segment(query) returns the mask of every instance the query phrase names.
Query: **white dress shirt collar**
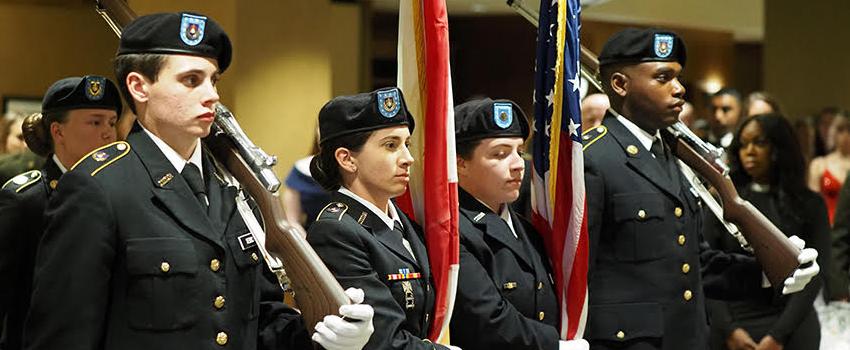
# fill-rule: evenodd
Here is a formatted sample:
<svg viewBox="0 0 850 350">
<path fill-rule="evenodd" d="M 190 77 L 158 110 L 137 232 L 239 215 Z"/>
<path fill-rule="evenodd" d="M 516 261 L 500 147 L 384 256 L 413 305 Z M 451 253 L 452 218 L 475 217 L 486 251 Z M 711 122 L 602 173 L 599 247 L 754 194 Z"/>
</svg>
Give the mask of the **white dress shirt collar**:
<svg viewBox="0 0 850 350">
<path fill-rule="evenodd" d="M 58 157 L 54 154 L 52 156 L 52 160 L 53 160 L 60 170 L 62 174 L 66 173 L 67 172 L 67 168 L 59 161 Z"/>
<path fill-rule="evenodd" d="M 197 166 L 201 174 L 203 174 L 202 157 L 202 148 L 200 144 L 200 139 L 196 140 L 196 144 L 193 152 L 188 160 L 183 159 L 181 155 L 170 146 L 157 136 L 148 130 L 140 124 L 139 124 L 146 133 L 153 141 L 173 166 L 178 173 L 182 172 L 183 169 L 187 163 L 192 163 Z"/>
<path fill-rule="evenodd" d="M 366 207 L 376 215 L 392 230 L 394 227 L 394 222 L 397 221 L 401 224 L 397 211 L 392 201 L 389 201 L 388 206 L 388 213 L 386 213 L 373 204 L 346 188 L 341 186 L 338 191 L 339 192 L 355 200 Z"/>
</svg>

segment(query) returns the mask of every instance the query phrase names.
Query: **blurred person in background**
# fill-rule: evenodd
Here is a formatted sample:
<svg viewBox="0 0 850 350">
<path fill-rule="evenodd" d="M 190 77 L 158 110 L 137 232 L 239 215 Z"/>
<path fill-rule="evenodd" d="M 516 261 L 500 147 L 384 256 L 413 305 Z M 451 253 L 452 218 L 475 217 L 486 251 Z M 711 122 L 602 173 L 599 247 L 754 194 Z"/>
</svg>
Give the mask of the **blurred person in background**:
<svg viewBox="0 0 850 350">
<path fill-rule="evenodd" d="M 742 198 L 747 199 L 786 235 L 797 235 L 820 253 L 816 262 L 828 272 L 830 252 L 829 230 L 825 206 L 821 197 L 807 188 L 804 179 L 805 170 L 801 153 L 793 135 L 793 129 L 785 118 L 777 114 L 756 115 L 744 121 L 731 144 L 728 152 L 731 177 Z M 725 350 L 754 349 L 817 350 L 820 343 L 820 325 L 813 304 L 823 283 L 819 274 L 801 292 L 791 295 L 780 295 L 774 288 L 763 288 L 761 292 L 741 301 L 730 301 L 711 304 L 712 332 L 718 332 L 725 341 Z M 709 225 L 705 238 L 713 248 L 735 253 L 752 255 L 741 248 L 738 242 L 715 221 L 715 225 Z"/>
<path fill-rule="evenodd" d="M 831 151 L 830 142 L 828 138 L 829 129 L 832 124 L 832 120 L 838 115 L 846 115 L 846 112 L 841 108 L 833 106 L 823 108 L 816 116 L 815 119 L 816 134 L 815 141 L 815 156 L 822 156 L 827 154 Z"/>
<path fill-rule="evenodd" d="M 724 88 L 713 94 L 710 100 L 710 108 L 709 123 L 711 126 L 711 131 L 708 137 L 708 141 L 717 146 L 726 148 L 731 144 L 734 132 L 741 119 L 742 111 L 742 106 L 741 95 L 737 90 L 730 88 Z"/>
<path fill-rule="evenodd" d="M 582 131 L 590 130 L 600 125 L 605 114 L 610 106 L 608 98 L 604 93 L 595 93 L 587 96 L 581 102 Z"/>
<path fill-rule="evenodd" d="M 315 135 L 312 144 L 313 145 L 309 156 L 297 160 L 290 171 L 285 180 L 286 187 L 283 193 L 283 202 L 287 220 L 293 225 L 297 224 L 306 230 L 315 220 L 326 204 L 330 202 L 330 193 L 323 188 L 320 184 L 313 179 L 309 167 L 314 156 L 319 151 L 317 134 Z"/>
<path fill-rule="evenodd" d="M 808 185 L 811 190 L 821 194 L 825 200 L 831 225 L 834 220 L 834 213 L 840 190 L 850 168 L 850 118 L 843 115 L 837 115 L 833 120 L 827 135 L 830 142 L 832 151 L 824 156 L 814 158 L 809 167 Z"/>
<path fill-rule="evenodd" d="M 25 115 L 18 113 L 9 113 L 0 124 L 0 134 L 6 134 L 1 140 L 4 152 L 0 152 L 0 184 L 3 184 L 18 174 L 28 171 L 38 169 L 44 164 L 44 158 L 37 155 L 28 149 L 23 137 L 22 127 Z"/>
<path fill-rule="evenodd" d="M 746 116 L 749 117 L 760 114 L 774 113 L 781 114 L 781 109 L 778 100 L 768 93 L 761 91 L 757 91 L 749 94 L 747 97 L 744 110 L 746 112 Z"/>
</svg>

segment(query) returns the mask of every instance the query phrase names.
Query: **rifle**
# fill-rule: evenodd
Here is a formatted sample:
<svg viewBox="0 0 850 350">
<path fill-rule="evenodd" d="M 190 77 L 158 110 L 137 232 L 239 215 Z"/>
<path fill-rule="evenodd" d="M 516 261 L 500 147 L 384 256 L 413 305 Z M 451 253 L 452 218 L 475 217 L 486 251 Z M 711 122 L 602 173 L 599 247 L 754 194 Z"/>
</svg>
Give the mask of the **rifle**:
<svg viewBox="0 0 850 350">
<path fill-rule="evenodd" d="M 268 266 L 277 277 L 284 290 L 292 290 L 308 330 L 312 334 L 316 323 L 326 315 L 338 313 L 339 307 L 349 302 L 340 285 L 306 240 L 304 231 L 286 221 L 279 195 L 280 181 L 271 169 L 276 163 L 276 158 L 267 154 L 254 144 L 241 129 L 234 116 L 224 105 L 219 103 L 215 109 L 215 118 L 210 135 L 202 140 L 216 160 L 224 166 L 256 202 L 259 208 L 266 234 L 264 258 Z M 119 37 L 123 28 L 137 16 L 124 0 L 95 0 L 97 11 Z"/>
<path fill-rule="evenodd" d="M 691 185 L 697 190 L 700 196 L 729 232 L 741 245 L 744 249 L 753 252 L 768 279 L 775 288 L 781 289 L 784 285 L 784 280 L 792 275 L 799 266 L 798 257 L 801 251 L 789 241 L 786 235 L 750 203 L 740 197 L 728 174 L 728 169 L 722 160 L 723 151 L 701 140 L 682 123 L 678 122 L 662 132 L 662 136 L 671 147 L 674 155 L 681 160 L 679 164 Z M 602 84 L 596 77 L 599 65 L 596 55 L 582 45 L 580 52 L 580 74 L 599 91 L 603 91 Z M 525 4 L 524 0 L 507 0 L 507 4 L 537 27 L 539 12 Z M 692 176 L 694 171 L 707 180 L 719 194 L 722 205 L 707 191 L 696 176 Z M 737 231 L 740 226 L 743 231 Z"/>
</svg>

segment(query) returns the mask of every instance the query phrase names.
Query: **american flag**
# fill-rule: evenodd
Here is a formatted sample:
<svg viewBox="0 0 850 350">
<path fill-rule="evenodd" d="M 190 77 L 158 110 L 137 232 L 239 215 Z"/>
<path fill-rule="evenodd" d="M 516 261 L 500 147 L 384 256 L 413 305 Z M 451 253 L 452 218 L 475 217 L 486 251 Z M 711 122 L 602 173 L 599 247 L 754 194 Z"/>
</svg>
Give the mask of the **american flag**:
<svg viewBox="0 0 850 350">
<path fill-rule="evenodd" d="M 580 4 L 578 0 L 542 0 L 538 20 L 537 57 L 535 69 L 534 116 L 534 136 L 532 142 L 533 167 L 532 172 L 532 222 L 543 237 L 552 263 L 556 290 L 560 307 L 560 334 L 562 339 L 576 339 L 582 337 L 587 317 L 587 291 L 588 237 L 585 210 L 585 195 L 582 145 L 580 138 L 581 125 L 579 83 L 579 56 Z"/>
<path fill-rule="evenodd" d="M 408 108 L 416 120 L 416 129 L 412 137 L 412 150 L 415 160 L 408 192 L 396 200 L 400 207 L 424 228 L 436 299 L 429 339 L 445 344 L 449 344 L 448 329 L 456 292 L 459 268 L 458 201 L 454 130 L 454 111 L 449 60 L 449 37 L 447 11 L 445 0 L 402 0 L 399 5 L 398 76 L 398 85 L 404 93 Z"/>
</svg>

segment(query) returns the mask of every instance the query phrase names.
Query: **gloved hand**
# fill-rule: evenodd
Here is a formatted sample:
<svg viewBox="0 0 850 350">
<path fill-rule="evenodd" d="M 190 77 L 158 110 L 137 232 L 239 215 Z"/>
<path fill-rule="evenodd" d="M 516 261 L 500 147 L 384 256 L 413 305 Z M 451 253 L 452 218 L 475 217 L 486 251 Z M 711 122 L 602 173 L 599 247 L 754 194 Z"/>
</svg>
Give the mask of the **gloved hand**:
<svg viewBox="0 0 850 350">
<path fill-rule="evenodd" d="M 801 291 L 809 282 L 813 277 L 819 273 L 820 268 L 816 261 L 819 252 L 812 248 L 805 248 L 805 241 L 796 236 L 788 237 L 790 241 L 801 250 L 798 260 L 801 266 L 811 262 L 811 266 L 798 268 L 793 274 L 793 275 L 785 280 L 782 294 L 785 295 Z"/>
<path fill-rule="evenodd" d="M 589 344 L 586 340 L 582 339 L 578 339 L 574 340 L 559 340 L 559 350 L 589 350 Z"/>
<path fill-rule="evenodd" d="M 463 350 L 460 347 L 451 345 L 443 345 L 449 348 L 451 350 Z"/>
<path fill-rule="evenodd" d="M 374 331 L 373 321 L 374 311 L 370 305 L 362 304 L 364 297 L 363 289 L 349 288 L 344 292 L 351 300 L 353 304 L 343 305 L 339 308 L 339 314 L 347 319 L 334 315 L 328 315 L 321 321 L 316 324 L 312 340 L 328 350 L 360 350 L 365 346 Z"/>
</svg>

